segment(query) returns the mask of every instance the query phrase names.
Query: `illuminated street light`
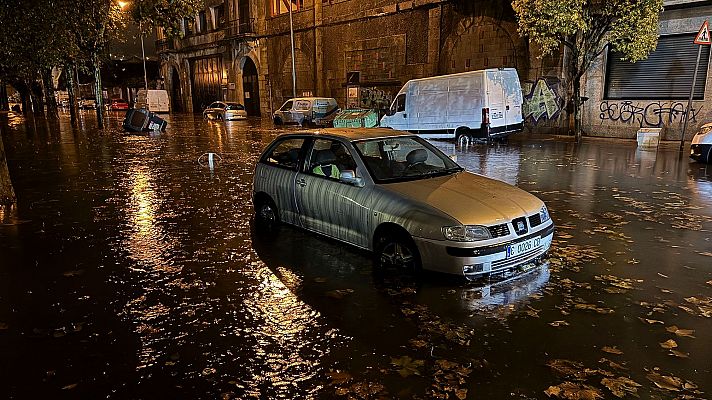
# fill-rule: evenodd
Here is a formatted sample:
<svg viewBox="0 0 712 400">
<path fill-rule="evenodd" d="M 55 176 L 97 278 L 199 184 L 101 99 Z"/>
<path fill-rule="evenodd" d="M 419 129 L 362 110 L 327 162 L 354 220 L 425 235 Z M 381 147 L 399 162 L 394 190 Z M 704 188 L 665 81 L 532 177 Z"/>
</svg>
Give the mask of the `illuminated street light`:
<svg viewBox="0 0 712 400">
<path fill-rule="evenodd" d="M 141 40 L 142 58 L 143 65 L 144 77 L 145 90 L 148 91 L 147 77 L 146 60 L 144 43 L 144 39 L 141 22 L 139 22 L 139 31 Z M 118 0 L 117 3 L 119 7 L 123 10 L 130 2 Z"/>
</svg>

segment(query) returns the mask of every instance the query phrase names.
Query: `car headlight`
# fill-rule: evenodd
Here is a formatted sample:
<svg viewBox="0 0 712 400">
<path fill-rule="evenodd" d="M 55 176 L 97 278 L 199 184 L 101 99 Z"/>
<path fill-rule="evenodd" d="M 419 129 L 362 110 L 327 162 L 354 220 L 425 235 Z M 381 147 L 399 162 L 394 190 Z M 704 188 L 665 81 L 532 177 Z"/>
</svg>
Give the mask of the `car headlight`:
<svg viewBox="0 0 712 400">
<path fill-rule="evenodd" d="M 544 205 L 541 209 L 539 213 L 540 214 L 540 218 L 542 223 L 546 222 L 550 220 L 550 216 L 547 207 Z"/>
<path fill-rule="evenodd" d="M 465 226 L 459 226 L 443 227 L 442 232 L 446 239 L 454 241 L 465 242 L 469 242 L 490 239 L 491 235 L 489 231 L 486 227 L 477 225 L 467 225 Z"/>
</svg>

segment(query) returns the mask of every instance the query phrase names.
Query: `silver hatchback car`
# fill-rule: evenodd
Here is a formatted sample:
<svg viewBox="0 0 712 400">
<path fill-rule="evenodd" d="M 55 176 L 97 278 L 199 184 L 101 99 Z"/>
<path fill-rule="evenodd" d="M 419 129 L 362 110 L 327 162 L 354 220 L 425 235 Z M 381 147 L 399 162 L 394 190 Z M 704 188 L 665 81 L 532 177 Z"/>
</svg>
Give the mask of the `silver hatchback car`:
<svg viewBox="0 0 712 400">
<path fill-rule="evenodd" d="M 271 226 L 282 221 L 374 252 L 377 266 L 383 268 L 428 269 L 475 279 L 484 275 L 510 272 L 529 262 L 541 260 L 550 248 L 555 227 L 544 203 L 532 194 L 505 183 L 466 171 L 428 142 L 414 134 L 379 128 L 365 129 L 328 129 L 279 135 L 265 150 L 256 166 L 253 185 L 253 200 L 257 225 Z"/>
</svg>

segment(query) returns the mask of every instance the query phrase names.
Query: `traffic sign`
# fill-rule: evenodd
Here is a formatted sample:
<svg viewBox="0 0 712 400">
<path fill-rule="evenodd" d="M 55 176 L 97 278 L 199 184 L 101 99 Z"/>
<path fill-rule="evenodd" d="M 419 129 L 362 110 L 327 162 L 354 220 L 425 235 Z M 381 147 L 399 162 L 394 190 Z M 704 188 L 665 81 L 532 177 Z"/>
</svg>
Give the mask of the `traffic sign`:
<svg viewBox="0 0 712 400">
<path fill-rule="evenodd" d="M 712 45 L 712 39 L 710 34 L 709 25 L 707 20 L 705 20 L 694 40 L 694 44 L 703 45 Z"/>
</svg>

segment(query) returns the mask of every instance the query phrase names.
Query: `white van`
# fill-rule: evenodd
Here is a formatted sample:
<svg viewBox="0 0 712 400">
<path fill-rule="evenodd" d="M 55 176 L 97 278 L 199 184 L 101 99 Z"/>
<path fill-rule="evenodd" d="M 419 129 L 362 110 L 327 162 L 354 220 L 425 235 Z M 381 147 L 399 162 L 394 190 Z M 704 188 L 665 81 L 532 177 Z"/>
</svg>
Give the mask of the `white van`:
<svg viewBox="0 0 712 400">
<path fill-rule="evenodd" d="M 310 124 L 324 126 L 331 126 L 334 118 L 340 110 L 336 101 L 334 98 L 311 97 L 303 97 L 290 99 L 285 102 L 280 109 L 274 112 L 273 119 L 275 125 L 290 124 L 295 123 L 301 125 Z"/>
<path fill-rule="evenodd" d="M 170 104 L 168 94 L 166 90 L 148 90 L 142 89 L 138 91 L 134 108 L 144 108 L 155 113 L 170 113 Z"/>
<path fill-rule="evenodd" d="M 411 80 L 406 83 L 396 96 L 387 115 L 381 119 L 381 126 L 413 132 L 429 138 L 455 138 L 459 144 L 469 143 L 473 138 L 498 138 L 523 130 L 522 106 L 523 100 L 519 78 L 515 68 L 498 68 Z"/>
</svg>

